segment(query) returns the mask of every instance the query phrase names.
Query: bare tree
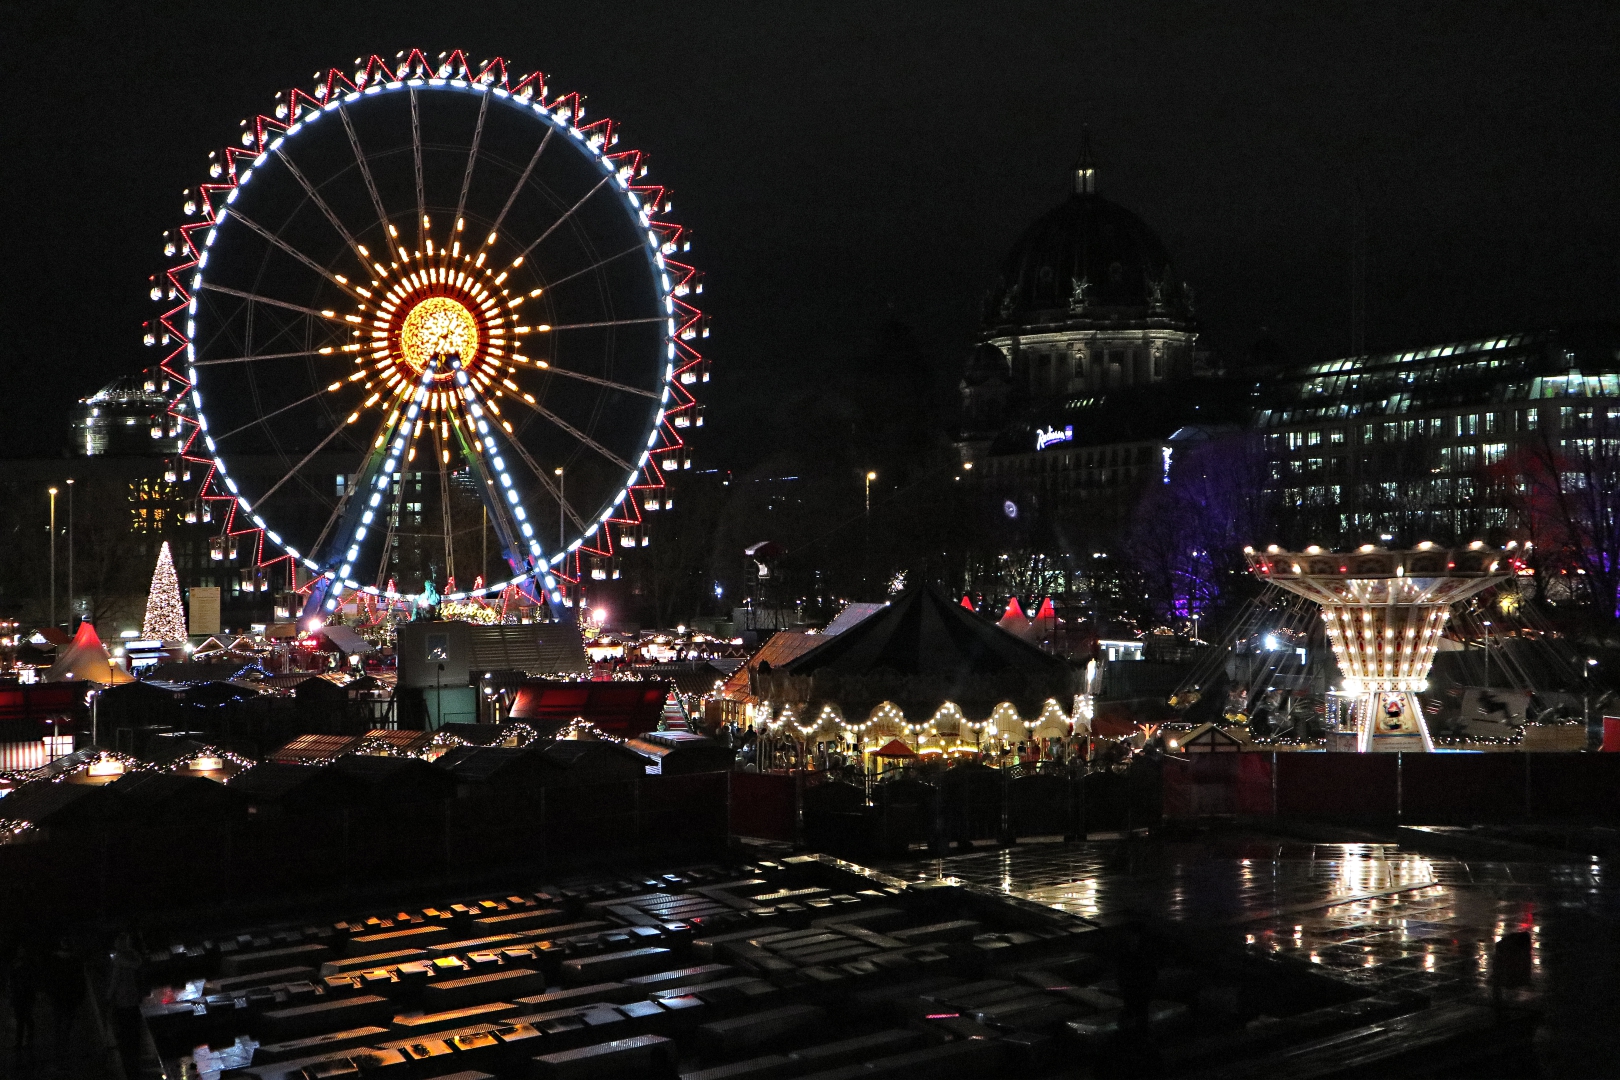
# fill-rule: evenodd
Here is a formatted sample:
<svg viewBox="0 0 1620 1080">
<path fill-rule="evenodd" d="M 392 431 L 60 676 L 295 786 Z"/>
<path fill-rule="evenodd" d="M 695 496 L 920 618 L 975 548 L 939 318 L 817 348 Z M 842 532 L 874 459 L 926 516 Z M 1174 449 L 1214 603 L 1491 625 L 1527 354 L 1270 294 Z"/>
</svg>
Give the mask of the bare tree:
<svg viewBox="0 0 1620 1080">
<path fill-rule="evenodd" d="M 1543 431 L 1539 437 L 1524 444 L 1514 462 L 1517 480 L 1514 504 L 1517 532 L 1532 544 L 1531 558 L 1546 591 L 1591 603 L 1593 614 L 1606 622 L 1615 620 L 1620 599 L 1620 409 L 1596 404 L 1565 408 L 1559 431 Z"/>
</svg>

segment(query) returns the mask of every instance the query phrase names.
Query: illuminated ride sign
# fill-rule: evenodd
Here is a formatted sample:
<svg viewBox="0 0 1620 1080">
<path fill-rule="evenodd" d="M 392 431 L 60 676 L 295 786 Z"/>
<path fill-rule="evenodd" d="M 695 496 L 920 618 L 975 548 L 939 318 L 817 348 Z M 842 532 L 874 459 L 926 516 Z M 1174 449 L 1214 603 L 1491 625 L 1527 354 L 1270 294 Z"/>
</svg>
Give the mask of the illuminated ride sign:
<svg viewBox="0 0 1620 1080">
<path fill-rule="evenodd" d="M 1038 452 L 1056 444 L 1071 442 L 1073 438 L 1073 425 L 1068 425 L 1059 430 L 1049 426 L 1046 430 L 1036 430 L 1035 447 Z"/>
</svg>

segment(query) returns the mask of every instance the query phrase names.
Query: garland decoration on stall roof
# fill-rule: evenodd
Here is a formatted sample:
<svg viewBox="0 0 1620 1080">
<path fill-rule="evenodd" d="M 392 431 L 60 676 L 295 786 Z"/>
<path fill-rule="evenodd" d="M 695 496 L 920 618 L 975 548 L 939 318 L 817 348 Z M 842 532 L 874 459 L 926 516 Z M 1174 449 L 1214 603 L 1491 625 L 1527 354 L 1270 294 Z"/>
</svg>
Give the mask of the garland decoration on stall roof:
<svg viewBox="0 0 1620 1080">
<path fill-rule="evenodd" d="M 65 758 L 59 758 L 39 768 L 21 773 L 29 782 L 46 782 L 58 784 L 99 764 L 120 764 L 125 773 L 152 770 L 153 766 L 142 760 L 118 751 L 95 747 L 89 747 Z M 57 767 L 70 759 L 74 759 L 68 767 Z"/>
<path fill-rule="evenodd" d="M 186 620 L 169 543 L 164 540 L 160 549 L 151 583 L 143 621 L 142 636 L 147 640 L 170 642 L 184 642 L 188 636 Z"/>
<path fill-rule="evenodd" d="M 36 827 L 30 822 L 19 819 L 9 819 L 0 817 L 0 845 L 15 841 L 23 837 L 21 836 Z"/>
<path fill-rule="evenodd" d="M 1326 738 L 1297 737 L 1290 735 L 1283 736 L 1257 736 L 1250 738 L 1251 745 L 1258 746 L 1322 746 L 1326 744 Z"/>
<path fill-rule="evenodd" d="M 195 761 L 209 757 L 218 758 L 222 763 L 227 763 L 242 769 L 250 768 L 259 763 L 255 759 L 249 758 L 230 750 L 206 743 L 198 752 L 185 757 L 179 757 L 160 767 L 159 772 L 180 773 L 189 770 Z"/>
<path fill-rule="evenodd" d="M 502 736 L 500 741 L 491 745 L 509 748 L 524 748 L 540 737 L 538 731 L 527 723 L 520 721 L 508 721 L 502 731 Z"/>
<path fill-rule="evenodd" d="M 608 734 L 589 721 L 582 717 L 575 717 L 554 737 L 559 740 L 572 739 L 578 739 L 582 734 L 586 737 L 608 742 L 623 743 L 624 739 Z"/>
<path fill-rule="evenodd" d="M 1434 736 L 1434 741 L 1438 744 L 1451 747 L 1488 746 L 1516 746 L 1523 742 L 1522 730 L 1519 735 L 1502 737 L 1490 736 Z"/>
</svg>

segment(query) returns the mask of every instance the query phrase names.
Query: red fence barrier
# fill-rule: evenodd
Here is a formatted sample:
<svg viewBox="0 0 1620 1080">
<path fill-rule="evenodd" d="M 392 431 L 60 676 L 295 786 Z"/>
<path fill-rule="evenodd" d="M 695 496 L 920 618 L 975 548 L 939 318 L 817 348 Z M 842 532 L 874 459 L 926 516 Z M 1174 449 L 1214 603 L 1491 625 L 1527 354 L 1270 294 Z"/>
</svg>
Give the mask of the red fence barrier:
<svg viewBox="0 0 1620 1080">
<path fill-rule="evenodd" d="M 1275 757 L 1276 812 L 1280 815 L 1391 818 L 1397 815 L 1398 754 L 1376 754 L 1278 753 Z"/>
<path fill-rule="evenodd" d="M 1401 754 L 1402 794 L 1400 811 L 1403 818 L 1425 824 L 1458 825 L 1515 821 L 1525 817 L 1530 775 L 1530 758 L 1537 755 L 1513 753 L 1491 753 L 1483 754 Z M 1560 757 L 1578 757 L 1583 755 L 1556 755 Z"/>
<path fill-rule="evenodd" d="M 1528 819 L 1620 821 L 1620 755 L 1569 753 L 1371 753 L 1248 752 L 1225 755 L 1194 755 L 1164 764 L 1164 813 L 1170 818 L 1224 815 L 1324 817 L 1444 825 L 1515 822 Z"/>
<path fill-rule="evenodd" d="M 794 841 L 796 816 L 795 777 L 788 775 L 731 772 L 723 775 L 730 779 L 730 832 L 735 835 L 789 842 Z"/>
</svg>

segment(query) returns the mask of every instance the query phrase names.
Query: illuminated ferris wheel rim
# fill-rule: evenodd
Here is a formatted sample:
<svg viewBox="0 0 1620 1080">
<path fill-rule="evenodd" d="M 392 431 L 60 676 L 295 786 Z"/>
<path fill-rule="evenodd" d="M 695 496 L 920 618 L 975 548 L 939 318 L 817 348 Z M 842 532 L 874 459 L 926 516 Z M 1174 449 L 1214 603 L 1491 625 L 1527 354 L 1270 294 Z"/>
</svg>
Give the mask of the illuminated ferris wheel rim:
<svg viewBox="0 0 1620 1080">
<path fill-rule="evenodd" d="M 458 52 L 428 76 L 426 58 L 414 51 L 397 72 L 406 75 L 420 58 L 415 77 L 398 77 L 374 56 L 355 77 L 348 92 L 336 92 L 347 79 L 334 68 L 314 97 L 294 90 L 291 103 L 277 109 L 286 122 L 259 117 L 256 155 L 230 149 L 227 153 L 233 182 L 212 186 L 226 195 L 217 209 L 207 196 L 202 201 L 205 220 L 192 228 L 206 227 L 206 236 L 198 249 L 189 229 L 181 231 L 195 259 L 170 271 L 169 280 L 178 286 L 177 272 L 193 269 L 183 305 L 163 318 L 163 326 L 176 330 L 169 317 L 184 309 L 186 319 L 182 350 L 185 356 L 187 383 L 170 411 L 184 419 L 186 399 L 195 415 L 196 430 L 186 444 L 188 450 L 198 434 L 202 437 L 214 473 L 205 479 L 203 497 L 231 500 L 231 518 L 240 510 L 256 531 L 288 557 L 341 589 L 397 601 L 420 601 L 427 593 L 408 593 L 358 582 L 351 574 L 354 554 L 366 530 L 362 526 L 345 560 L 339 549 L 321 561 L 286 542 L 255 509 L 230 475 L 226 459 L 210 431 L 199 382 L 196 337 L 197 297 L 207 286 L 207 262 L 222 225 L 228 222 L 239 191 L 252 180 L 254 174 L 304 130 L 344 106 L 387 95 L 429 89 L 494 99 L 546 126 L 548 141 L 555 134 L 565 136 L 576 151 L 589 157 L 602 177 L 597 186 L 614 190 L 640 237 L 660 313 L 655 318 L 636 321 L 662 323 L 658 408 L 652 417 L 644 449 L 613 497 L 572 543 L 548 556 L 531 528 L 526 508 L 513 487 L 493 438 L 487 438 L 487 414 L 481 410 L 472 388 L 480 377 L 479 364 L 491 353 L 504 360 L 503 349 L 511 338 L 510 358 L 546 369 L 546 361 L 530 361 L 516 352 L 516 332 L 554 330 L 548 326 L 529 327 L 516 323 L 516 309 L 524 298 L 513 299 L 502 289 L 512 326 L 508 331 L 498 303 L 491 303 L 474 275 L 462 275 L 466 280 L 456 283 L 454 269 L 445 270 L 444 245 L 440 247 L 438 275 L 399 267 L 411 254 L 403 243 L 391 244 L 389 268 L 374 263 L 380 280 L 398 270 L 387 299 L 373 306 L 372 315 L 386 315 L 389 325 L 373 320 L 382 330 L 373 336 L 386 338 L 389 363 L 420 380 L 414 388 L 410 376 L 389 384 L 392 394 L 385 402 L 376 394 L 365 404 L 384 413 L 393 405 L 396 420 L 404 410 L 413 419 L 430 400 L 429 388 L 438 389 L 445 400 L 439 405 L 452 415 L 458 406 L 465 406 L 465 421 L 477 452 L 497 466 L 501 484 L 523 533 L 528 550 L 525 569 L 509 579 L 476 588 L 450 591 L 444 599 L 454 600 L 495 595 L 533 579 L 542 579 L 555 600 L 556 576 L 567 559 L 602 532 L 611 551 L 610 522 L 624 522 L 625 503 L 639 524 L 639 512 L 630 493 L 639 487 L 662 487 L 663 481 L 652 461 L 653 453 L 674 450 L 683 445 L 667 424 L 673 390 L 685 398 L 675 410 L 691 407 L 691 397 L 677 385 L 676 375 L 696 365 L 702 358 L 681 340 L 700 318 L 696 309 L 676 298 L 695 274 L 689 266 L 667 262 L 664 253 L 674 249 L 682 230 L 666 221 L 654 221 L 663 195 L 662 189 L 632 187 L 642 156 L 634 152 L 606 153 L 614 141 L 611 122 L 601 121 L 581 128 L 583 114 L 576 94 L 546 104 L 543 80 L 537 73 L 522 79 L 516 92 L 508 88 L 503 60 L 492 61 L 476 76 Z M 444 363 L 427 363 L 422 355 L 412 355 L 410 333 L 423 334 L 422 323 L 435 318 L 439 339 L 473 344 L 475 356 L 455 365 L 454 375 Z M 385 489 L 401 459 L 396 445 L 376 486 Z M 537 240 L 494 280 L 497 285 L 522 262 Z M 358 320 L 324 309 L 318 313 L 327 319 Z M 479 250 L 490 248 L 496 241 L 499 221 Z M 485 278 L 491 277 L 482 253 L 476 261 Z M 390 236 L 398 239 L 391 217 L 384 217 Z M 369 257 L 369 252 L 345 234 L 361 256 Z M 235 162 L 251 156 L 251 160 L 238 173 Z M 429 257 L 435 255 L 431 238 L 425 243 Z M 464 225 L 459 218 L 452 227 L 459 235 Z M 363 517 L 368 525 L 374 517 L 369 509 Z M 472 255 L 460 256 L 458 240 L 454 248 L 465 263 Z M 208 495 L 210 483 L 217 485 L 215 495 Z M 374 510 L 379 502 L 374 493 L 370 506 Z M 424 252 L 417 250 L 415 257 L 420 264 Z M 657 192 L 647 199 L 637 193 Z M 400 290 L 415 277 L 412 288 Z M 605 132 L 590 130 L 606 124 Z M 265 131 L 280 126 L 280 134 Z M 476 157 L 476 140 L 469 155 Z M 386 434 L 376 441 L 382 448 Z M 345 423 L 354 423 L 358 411 Z M 258 566 L 268 565 L 261 555 Z M 678 281 L 671 281 L 672 266 Z M 384 77 L 371 77 L 375 69 Z M 373 295 L 357 287 L 370 300 Z M 509 436 L 512 427 L 503 421 Z M 344 289 L 354 299 L 354 290 Z"/>
</svg>

